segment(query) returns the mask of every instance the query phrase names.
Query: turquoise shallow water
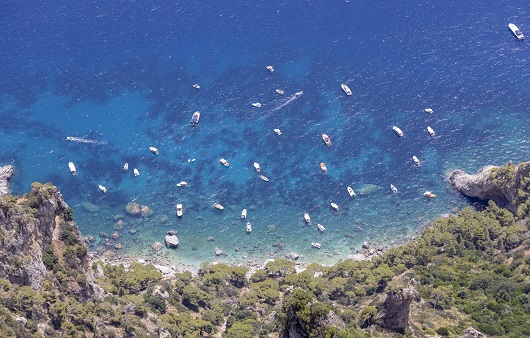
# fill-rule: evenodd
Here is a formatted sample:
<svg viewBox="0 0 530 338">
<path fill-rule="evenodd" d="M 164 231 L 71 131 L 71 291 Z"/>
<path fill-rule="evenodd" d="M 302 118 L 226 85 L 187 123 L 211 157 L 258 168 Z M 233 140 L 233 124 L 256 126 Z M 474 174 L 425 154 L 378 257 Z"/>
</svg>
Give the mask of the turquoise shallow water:
<svg viewBox="0 0 530 338">
<path fill-rule="evenodd" d="M 530 17 L 512 2 L 487 5 L 474 0 L 464 5 L 453 1 L 417 2 L 400 6 L 384 1 L 309 4 L 303 8 L 291 2 L 275 5 L 238 1 L 230 5 L 195 7 L 182 3 L 147 3 L 130 6 L 101 3 L 98 7 L 70 6 L 61 11 L 46 7 L 29 11 L 20 3 L 12 3 L 2 51 L 4 77 L 0 80 L 1 164 L 14 164 L 18 170 L 10 186 L 15 194 L 27 191 L 34 180 L 56 184 L 75 211 L 75 219 L 84 234 L 98 237 L 92 249 L 102 245 L 99 232 L 113 233 L 115 215 L 123 215 L 126 204 L 134 202 L 151 207 L 153 214 L 146 219 L 124 216 L 125 227 L 120 232 L 121 252 L 151 256 L 150 243 L 161 240 L 169 229 L 177 230 L 181 244 L 177 250 L 162 249 L 164 258 L 179 265 L 216 260 L 232 262 L 259 261 L 297 251 L 305 261 L 332 263 L 353 253 L 365 241 L 385 243 L 404 240 L 427 222 L 471 203 L 454 192 L 446 181 L 448 171 L 458 168 L 474 172 L 484 165 L 523 161 L 529 158 L 528 130 L 529 104 L 526 42 L 519 43 L 506 27 L 513 20 L 523 31 L 530 26 Z M 245 207 L 254 232 L 248 236 L 239 213 Z M 270 182 L 261 181 L 251 165 L 257 161 Z M 201 122 L 195 127 L 188 125 L 193 111 L 201 111 Z M 348 83 L 354 94 L 347 98 L 339 87 L 341 82 Z M 84 137 L 95 143 L 67 142 L 66 136 Z M 179 220 L 175 215 L 175 204 L 184 204 L 184 216 Z M 67 168 L 68 161 L 74 161 L 79 173 L 72 177 Z M 330 136 L 334 145 L 328 148 L 320 139 L 323 132 Z M 438 195 L 430 202 L 421 195 L 429 189 Z M 390 128 L 398 125 L 406 135 L 399 139 Z M 314 223 L 305 227 L 302 215 L 308 211 Z M 98 212 L 88 212 L 83 206 L 86 201 L 98 207 Z M 38 29 L 29 32 L 23 24 L 31 19 Z M 425 130 L 429 124 L 438 134 L 432 139 Z M 416 168 L 410 157 L 417 155 L 423 164 Z M 358 194 L 352 198 L 345 189 L 350 184 Z M 225 250 L 226 256 L 214 257 L 214 248 Z M 213 209 L 213 201 L 225 206 L 224 212 Z M 227 169 L 218 162 L 221 156 L 231 163 Z M 311 249 L 310 242 L 322 243 L 322 250 Z M 315 223 L 322 223 L 327 231 L 319 234 Z M 96 187 L 102 183 L 109 191 L 103 195 Z M 340 205 L 338 213 L 330 209 L 330 201 Z M 319 163 L 326 162 L 328 173 L 321 173 Z M 389 184 L 396 185 L 400 193 L 392 195 Z M 269 63 L 277 69 L 273 74 L 264 69 Z M 176 186 L 182 179 L 190 184 L 186 188 Z M 158 147 L 159 155 L 151 154 L 149 146 Z M 139 168 L 140 177 L 132 177 L 133 167 Z M 422 111 L 429 106 L 435 110 L 431 116 Z M 262 108 L 253 108 L 250 102 L 262 102 Z M 121 169 L 126 161 L 131 166 L 128 173 Z M 303 89 L 304 94 L 296 99 L 291 95 Z M 273 133 L 274 127 L 283 130 L 281 137 Z M 275 88 L 285 89 L 285 95 L 277 95 Z"/>
</svg>

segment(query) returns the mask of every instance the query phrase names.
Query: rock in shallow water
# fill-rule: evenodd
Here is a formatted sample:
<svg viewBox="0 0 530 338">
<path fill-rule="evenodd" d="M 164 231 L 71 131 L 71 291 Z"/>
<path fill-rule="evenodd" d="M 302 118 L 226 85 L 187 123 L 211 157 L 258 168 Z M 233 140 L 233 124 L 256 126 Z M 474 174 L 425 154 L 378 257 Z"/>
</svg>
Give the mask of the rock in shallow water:
<svg viewBox="0 0 530 338">
<path fill-rule="evenodd" d="M 179 241 L 177 236 L 175 235 L 166 235 L 165 238 L 165 242 L 167 247 L 170 248 L 177 248 L 179 244 Z"/>
<path fill-rule="evenodd" d="M 151 246 L 153 250 L 158 251 L 163 248 L 163 244 L 159 242 L 154 242 Z"/>
</svg>

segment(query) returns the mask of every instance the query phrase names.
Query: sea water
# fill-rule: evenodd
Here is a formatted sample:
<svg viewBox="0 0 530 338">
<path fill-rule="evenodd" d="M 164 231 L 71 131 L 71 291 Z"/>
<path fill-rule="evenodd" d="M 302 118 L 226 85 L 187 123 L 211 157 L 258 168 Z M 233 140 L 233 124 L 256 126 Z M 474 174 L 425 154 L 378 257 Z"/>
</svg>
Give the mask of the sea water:
<svg viewBox="0 0 530 338">
<path fill-rule="evenodd" d="M 84 235 L 98 238 L 91 249 L 104 246 L 100 233 L 112 234 L 119 216 L 124 223 L 112 245 L 122 243 L 121 253 L 142 257 L 152 256 L 151 243 L 162 240 L 168 230 L 177 230 L 180 244 L 177 250 L 162 249 L 165 262 L 191 266 L 207 260 L 234 263 L 258 262 L 296 252 L 307 262 L 333 263 L 357 251 L 364 241 L 388 244 L 407 240 L 429 221 L 471 203 L 449 187 L 447 173 L 458 168 L 473 172 L 485 165 L 529 160 L 528 124 L 530 102 L 527 42 L 519 42 L 507 28 L 511 21 L 530 36 L 530 16 L 523 1 L 408 1 L 343 1 L 297 2 L 233 1 L 229 3 L 176 1 L 109 2 L 97 1 L 30 4 L 12 0 L 2 11 L 0 102 L 0 164 L 17 166 L 10 188 L 16 195 L 26 192 L 34 181 L 54 183 L 75 211 L 75 220 Z M 132 202 L 150 207 L 152 214 L 145 218 L 128 216 L 124 207 Z M 201 111 L 201 121 L 195 128 L 189 124 L 193 111 Z M 269 182 L 262 181 L 252 167 L 257 161 Z M 348 98 L 342 91 L 339 84 L 346 83 L 354 93 Z M 176 218 L 175 204 L 183 203 L 184 216 Z M 78 174 L 72 177 L 66 163 L 74 161 Z M 322 143 L 321 133 L 331 136 L 331 148 Z M 391 130 L 394 124 L 405 132 L 401 139 Z M 313 223 L 305 225 L 302 213 L 309 212 Z M 437 197 L 429 201 L 422 194 L 431 190 Z M 245 222 L 252 222 L 252 234 L 245 234 Z M 239 219 L 243 208 L 249 210 L 247 220 Z M 67 136 L 82 138 L 88 142 L 67 141 Z M 430 137 L 425 128 L 433 127 L 437 137 Z M 322 250 L 311 248 L 311 242 L 321 242 Z M 356 190 L 356 196 L 349 197 L 347 185 Z M 225 206 L 223 212 L 212 207 L 213 202 Z M 327 227 L 324 233 L 317 231 L 317 222 Z M 106 195 L 98 190 L 98 183 L 108 188 Z M 422 161 L 419 167 L 412 162 L 414 154 Z M 327 164 L 327 174 L 320 171 L 320 162 Z M 223 167 L 218 159 L 225 158 L 231 166 Z M 151 145 L 159 150 L 158 156 L 148 151 Z M 221 257 L 213 255 L 216 248 L 225 251 Z M 391 193 L 390 183 L 398 187 L 398 194 Z M 141 176 L 133 177 L 132 168 L 138 168 Z M 330 202 L 339 204 L 338 212 L 331 209 Z M 189 182 L 187 187 L 176 187 L 180 181 Z M 260 109 L 252 106 L 250 102 L 262 102 Z M 123 163 L 129 163 L 129 171 L 123 172 Z M 268 64 L 276 69 L 271 73 L 265 68 Z M 432 107 L 433 115 L 423 112 Z"/>
</svg>

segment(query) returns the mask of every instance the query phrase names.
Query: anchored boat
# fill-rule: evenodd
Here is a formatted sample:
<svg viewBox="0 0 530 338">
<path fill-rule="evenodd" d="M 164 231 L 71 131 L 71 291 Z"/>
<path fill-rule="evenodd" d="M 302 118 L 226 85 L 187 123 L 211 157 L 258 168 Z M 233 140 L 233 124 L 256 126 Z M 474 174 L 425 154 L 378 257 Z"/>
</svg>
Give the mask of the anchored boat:
<svg viewBox="0 0 530 338">
<path fill-rule="evenodd" d="M 303 216 L 306 223 L 309 224 L 311 221 L 309 214 L 306 212 Z"/>
<path fill-rule="evenodd" d="M 134 168 L 133 172 L 134 176 L 139 176 L 140 174 L 138 169 L 136 168 Z"/>
<path fill-rule="evenodd" d="M 255 103 L 251 103 L 251 105 L 258 108 L 261 107 L 261 103 L 259 102 L 253 102 Z"/>
<path fill-rule="evenodd" d="M 356 194 L 353 189 L 349 186 L 348 185 L 347 190 L 348 192 L 351 197 L 355 196 Z"/>
<path fill-rule="evenodd" d="M 149 150 L 155 154 L 157 154 L 158 156 L 159 152 L 158 149 L 154 147 L 149 147 Z"/>
<path fill-rule="evenodd" d="M 426 108 L 424 111 L 429 114 L 433 114 L 433 109 L 429 108 Z"/>
<path fill-rule="evenodd" d="M 283 134 L 281 132 L 280 129 L 274 129 L 274 131 L 278 136 Z"/>
<path fill-rule="evenodd" d="M 330 205 L 333 210 L 337 211 L 339 210 L 339 206 L 335 203 L 332 202 Z"/>
<path fill-rule="evenodd" d="M 177 204 L 176 207 L 176 213 L 178 217 L 182 217 L 183 213 L 183 205 L 181 204 Z"/>
<path fill-rule="evenodd" d="M 70 171 L 72 175 L 76 175 L 77 173 L 75 165 L 73 162 L 68 162 L 68 166 Z"/>
<path fill-rule="evenodd" d="M 347 96 L 351 96 L 352 94 L 352 92 L 349 87 L 345 84 L 341 84 L 341 87 L 343 91 L 344 91 Z"/>
<path fill-rule="evenodd" d="M 423 195 L 426 197 L 431 198 L 435 198 L 436 196 L 436 194 L 435 194 L 430 191 L 425 191 Z"/>
<path fill-rule="evenodd" d="M 263 175 L 259 175 L 260 178 L 264 181 L 268 182 L 269 181 L 269 177 L 268 179 L 267 177 Z"/>
<path fill-rule="evenodd" d="M 273 73 L 271 72 L 274 72 L 274 70 L 273 66 L 269 65 L 270 66 L 266 66 L 266 68 L 269 72 Z"/>
<path fill-rule="evenodd" d="M 99 184 L 98 186 L 99 190 L 103 192 L 103 193 L 107 193 L 107 190 L 103 185 Z"/>
<path fill-rule="evenodd" d="M 257 173 L 258 172 L 259 174 L 260 170 L 260 164 L 256 162 L 255 161 L 253 165 Z"/>
<path fill-rule="evenodd" d="M 176 186 L 181 187 L 187 186 L 188 184 L 188 183 L 184 181 L 180 181 L 182 182 L 177 183 Z"/>
<path fill-rule="evenodd" d="M 523 34 L 518 28 L 515 24 L 511 23 L 508 25 L 513 34 L 521 41 L 524 40 L 524 36 Z"/>
<path fill-rule="evenodd" d="M 398 126 L 393 126 L 392 128 L 396 134 L 400 137 L 403 137 L 404 135 L 400 128 L 396 127 Z"/>
<path fill-rule="evenodd" d="M 223 158 L 222 158 L 218 161 L 220 161 L 220 163 L 227 167 L 229 166 L 229 163 Z"/>
<path fill-rule="evenodd" d="M 224 207 L 218 203 L 213 203 L 213 207 L 220 210 L 224 210 Z"/>
<path fill-rule="evenodd" d="M 417 165 L 415 166 L 420 166 L 420 161 L 416 156 L 412 156 L 412 158 L 413 162 Z"/>
<path fill-rule="evenodd" d="M 324 142 L 327 146 L 331 146 L 332 144 L 330 139 L 328 135 L 326 134 L 322 134 L 322 138 Z"/>
<path fill-rule="evenodd" d="M 430 136 L 434 137 L 435 135 L 435 133 L 433 129 L 429 126 L 427 126 L 427 130 L 430 135 Z"/>
<path fill-rule="evenodd" d="M 246 219 L 247 215 L 247 209 L 243 209 L 241 215 L 241 219 Z"/>
<path fill-rule="evenodd" d="M 125 163 L 123 169 L 124 171 L 128 171 L 128 167 L 129 167 L 128 163 Z"/>
<path fill-rule="evenodd" d="M 322 172 L 326 173 L 327 172 L 327 168 L 325 164 L 326 163 L 321 162 L 323 163 L 320 163 L 320 167 L 322 171 Z"/>
<path fill-rule="evenodd" d="M 321 224 L 317 224 L 317 227 L 320 232 L 324 232 L 325 231 L 325 227 Z"/>
<path fill-rule="evenodd" d="M 397 193 L 398 191 L 398 189 L 392 184 L 390 184 L 390 187 L 393 193 Z"/>
<path fill-rule="evenodd" d="M 311 245 L 313 247 L 317 249 L 320 249 L 321 248 L 321 244 L 316 242 L 312 242 Z"/>
<path fill-rule="evenodd" d="M 192 116 L 190 124 L 194 126 L 198 124 L 200 119 L 200 113 L 201 112 L 198 111 L 194 112 Z"/>
<path fill-rule="evenodd" d="M 252 229 L 252 226 L 250 222 L 247 222 L 246 225 L 246 231 L 247 233 L 251 233 Z"/>
</svg>

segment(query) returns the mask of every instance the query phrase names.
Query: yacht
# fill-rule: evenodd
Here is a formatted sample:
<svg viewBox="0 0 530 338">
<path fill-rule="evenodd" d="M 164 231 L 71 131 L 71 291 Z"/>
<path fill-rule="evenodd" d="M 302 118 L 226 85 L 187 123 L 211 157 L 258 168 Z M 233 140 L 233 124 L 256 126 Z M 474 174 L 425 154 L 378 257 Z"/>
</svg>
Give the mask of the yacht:
<svg viewBox="0 0 530 338">
<path fill-rule="evenodd" d="M 193 113 L 190 124 L 194 126 L 197 125 L 199 122 L 200 116 L 200 112 L 198 111 L 197 111 Z"/>
<path fill-rule="evenodd" d="M 227 167 L 229 166 L 229 163 L 223 158 L 222 157 L 219 161 L 220 163 Z"/>
<path fill-rule="evenodd" d="M 327 168 L 325 164 L 326 163 L 321 162 L 323 163 L 320 163 L 320 167 L 322 171 L 322 172 L 326 173 L 327 172 Z"/>
<path fill-rule="evenodd" d="M 521 41 L 524 40 L 524 36 L 523 34 L 518 28 L 515 24 L 510 23 L 509 25 L 508 25 L 513 34 Z"/>
<path fill-rule="evenodd" d="M 282 133 L 280 129 L 274 129 L 274 131 L 278 136 L 281 135 L 282 135 Z"/>
<path fill-rule="evenodd" d="M 259 174 L 260 170 L 260 164 L 256 162 L 255 161 L 253 165 L 257 173 L 258 172 Z"/>
<path fill-rule="evenodd" d="M 284 90 L 280 89 L 277 89 L 275 90 L 278 94 L 283 95 L 285 94 Z"/>
<path fill-rule="evenodd" d="M 322 138 L 324 142 L 327 146 L 331 146 L 332 144 L 330 139 L 328 135 L 326 134 L 322 134 Z"/>
<path fill-rule="evenodd" d="M 241 219 L 246 219 L 247 215 L 247 209 L 243 209 L 241 215 Z"/>
<path fill-rule="evenodd" d="M 300 92 L 296 92 L 295 95 L 296 97 L 300 97 L 303 93 L 303 91 L 298 91 Z"/>
<path fill-rule="evenodd" d="M 416 156 L 412 156 L 412 158 L 413 162 L 417 165 L 415 166 L 420 166 L 420 161 Z"/>
<path fill-rule="evenodd" d="M 140 174 L 138 169 L 136 168 L 134 168 L 133 171 L 134 176 L 139 176 Z"/>
<path fill-rule="evenodd" d="M 317 224 L 317 227 L 320 232 L 324 232 L 325 231 L 325 227 L 323 225 L 319 224 Z"/>
<path fill-rule="evenodd" d="M 312 242 L 311 245 L 313 247 L 317 249 L 320 249 L 321 248 L 321 244 L 316 242 Z"/>
<path fill-rule="evenodd" d="M 128 171 L 128 167 L 129 167 L 128 163 L 125 163 L 123 169 L 124 171 Z"/>
<path fill-rule="evenodd" d="M 193 86 L 192 84 L 193 88 L 198 89 L 200 89 L 200 85 L 198 84 L 193 84 Z"/>
<path fill-rule="evenodd" d="M 259 175 L 259 176 L 263 181 L 268 182 L 269 181 L 269 177 L 268 179 L 267 177 L 263 175 Z"/>
<path fill-rule="evenodd" d="M 349 186 L 348 185 L 347 190 L 348 192 L 351 197 L 355 196 L 356 194 L 353 189 Z"/>
<path fill-rule="evenodd" d="M 246 231 L 247 233 L 251 233 L 252 229 L 252 226 L 250 222 L 247 222 L 246 225 Z"/>
<path fill-rule="evenodd" d="M 107 193 L 107 190 L 103 185 L 99 184 L 98 187 L 100 190 L 101 191 L 104 193 Z"/>
<path fill-rule="evenodd" d="M 178 183 L 175 185 L 179 187 L 184 187 L 188 185 L 188 183 L 184 181 L 182 181 Z"/>
<path fill-rule="evenodd" d="M 311 221 L 309 214 L 306 212 L 303 216 L 306 223 L 309 224 Z"/>
<path fill-rule="evenodd" d="M 155 154 L 157 154 L 158 156 L 159 152 L 158 149 L 154 147 L 149 147 L 149 150 Z"/>
<path fill-rule="evenodd" d="M 399 137 L 403 137 L 404 135 L 400 128 L 396 127 L 398 126 L 393 126 L 392 128 Z"/>
<path fill-rule="evenodd" d="M 340 210 L 339 209 L 339 206 L 335 203 L 331 202 L 333 203 L 330 204 L 332 209 L 336 211 Z"/>
<path fill-rule="evenodd" d="M 224 207 L 218 203 L 213 203 L 213 207 L 220 210 L 224 210 Z"/>
<path fill-rule="evenodd" d="M 267 66 L 266 65 L 266 69 L 270 72 L 272 72 L 270 73 L 274 72 L 274 70 L 273 66 L 269 66 L 271 65 Z"/>
<path fill-rule="evenodd" d="M 435 135 L 435 133 L 433 129 L 429 126 L 427 126 L 427 130 L 430 135 L 430 136 L 434 137 Z"/>
<path fill-rule="evenodd" d="M 398 191 L 398 189 L 392 184 L 390 184 L 390 187 L 393 193 L 397 193 Z"/>
<path fill-rule="evenodd" d="M 261 107 L 261 103 L 259 102 L 254 102 L 252 103 L 251 104 L 251 105 L 258 108 Z"/>
<path fill-rule="evenodd" d="M 183 213 L 183 208 L 182 204 L 177 204 L 176 207 L 176 213 L 178 217 L 182 217 Z"/>
<path fill-rule="evenodd" d="M 435 194 L 430 191 L 425 191 L 423 195 L 426 197 L 431 198 L 435 198 L 436 196 Z"/>
<path fill-rule="evenodd" d="M 341 84 L 341 87 L 343 91 L 344 91 L 347 96 L 351 96 L 352 94 L 352 92 L 349 87 L 345 84 Z"/>
<path fill-rule="evenodd" d="M 426 108 L 424 111 L 429 114 L 433 114 L 433 109 L 429 108 Z"/>
<path fill-rule="evenodd" d="M 73 162 L 68 162 L 68 166 L 70 171 L 72 175 L 76 175 L 77 173 L 75 165 Z"/>
</svg>

